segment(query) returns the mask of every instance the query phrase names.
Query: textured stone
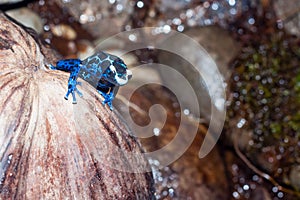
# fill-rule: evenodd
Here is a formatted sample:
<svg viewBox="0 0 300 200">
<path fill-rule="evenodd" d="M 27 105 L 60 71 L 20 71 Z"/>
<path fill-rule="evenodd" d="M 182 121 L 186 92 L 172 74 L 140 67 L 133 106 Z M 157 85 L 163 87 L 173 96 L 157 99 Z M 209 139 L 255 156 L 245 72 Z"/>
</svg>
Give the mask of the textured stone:
<svg viewBox="0 0 300 200">
<path fill-rule="evenodd" d="M 49 62 L 54 63 L 55 57 L 52 51 L 38 45 L 34 39 L 26 31 L 10 21 L 0 13 L 0 89 L 1 93 L 0 108 L 0 199 L 147 199 L 153 198 L 152 179 L 151 174 L 141 171 L 137 173 L 131 173 L 148 164 L 143 156 L 141 147 L 135 137 L 131 136 L 122 120 L 106 106 L 102 105 L 100 96 L 95 89 L 85 83 L 81 89 L 85 97 L 79 99 L 78 105 L 73 105 L 70 101 L 66 101 L 63 97 L 67 89 L 68 74 L 60 71 L 53 71 L 46 68 L 45 63 Z M 130 159 L 126 153 L 134 153 L 135 157 Z"/>
</svg>

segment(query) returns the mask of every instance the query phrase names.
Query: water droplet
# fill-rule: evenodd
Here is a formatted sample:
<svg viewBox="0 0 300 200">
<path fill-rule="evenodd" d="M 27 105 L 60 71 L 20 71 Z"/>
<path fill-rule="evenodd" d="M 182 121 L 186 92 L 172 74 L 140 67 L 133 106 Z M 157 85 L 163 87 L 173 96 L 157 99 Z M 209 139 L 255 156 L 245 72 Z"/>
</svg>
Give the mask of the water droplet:
<svg viewBox="0 0 300 200">
<path fill-rule="evenodd" d="M 237 33 L 238 31 L 238 34 L 242 35 L 244 32 L 244 30 L 240 28 L 241 29 L 238 29 Z"/>
<path fill-rule="evenodd" d="M 129 37 L 128 37 L 130 41 L 136 42 L 137 40 L 137 39 L 136 35 L 132 34 L 130 34 Z"/>
<path fill-rule="evenodd" d="M 277 171 L 278 174 L 281 174 L 283 170 L 282 168 L 278 168 Z"/>
<path fill-rule="evenodd" d="M 173 188 L 169 188 L 168 192 L 169 192 L 170 197 L 173 197 L 174 195 L 174 189 Z"/>
<path fill-rule="evenodd" d="M 234 8 L 232 8 L 229 10 L 230 14 L 235 15 L 237 14 L 237 10 Z"/>
<path fill-rule="evenodd" d="M 50 30 L 50 26 L 48 25 L 44 25 L 44 31 L 49 31 Z"/>
<path fill-rule="evenodd" d="M 228 0 L 228 2 L 230 6 L 234 6 L 236 3 L 236 1 L 234 0 Z"/>
<path fill-rule="evenodd" d="M 261 100 L 261 102 L 262 104 L 266 104 L 267 102 L 267 98 L 266 100 L 265 98 Z"/>
<path fill-rule="evenodd" d="M 83 14 L 81 15 L 79 20 L 81 24 L 84 24 L 88 22 L 88 16 Z"/>
<path fill-rule="evenodd" d="M 277 196 L 280 198 L 283 198 L 284 195 L 283 192 L 278 192 Z"/>
<path fill-rule="evenodd" d="M 174 18 L 172 21 L 173 24 L 176 25 L 180 25 L 181 23 L 181 19 L 177 18 Z"/>
<path fill-rule="evenodd" d="M 11 153 L 8 157 L 8 161 L 6 162 L 10 163 L 13 157 L 13 155 Z"/>
<path fill-rule="evenodd" d="M 268 161 L 269 163 L 273 163 L 274 162 L 274 158 L 272 157 L 268 157 Z"/>
<path fill-rule="evenodd" d="M 253 181 L 258 181 L 259 179 L 258 175 L 254 175 L 252 178 Z"/>
<path fill-rule="evenodd" d="M 286 82 L 282 79 L 280 79 L 279 82 L 280 85 L 282 85 Z"/>
<path fill-rule="evenodd" d="M 218 10 L 219 6 L 217 3 L 213 3 L 211 7 L 213 10 Z"/>
<path fill-rule="evenodd" d="M 205 8 L 209 8 L 210 4 L 207 0 L 206 2 L 203 3 L 203 7 Z"/>
<path fill-rule="evenodd" d="M 168 25 L 164 25 L 163 28 L 163 32 L 167 34 L 168 33 L 171 31 L 171 27 Z"/>
<path fill-rule="evenodd" d="M 277 23 L 278 30 L 279 29 L 283 29 L 283 21 L 282 20 L 278 20 Z"/>
<path fill-rule="evenodd" d="M 255 23 L 255 19 L 253 18 L 249 18 L 248 21 L 249 24 L 252 25 Z"/>
<path fill-rule="evenodd" d="M 163 191 L 162 195 L 165 196 L 169 195 L 168 194 L 168 191 Z"/>
<path fill-rule="evenodd" d="M 123 10 L 123 5 L 119 4 L 116 6 L 117 11 L 119 11 L 119 12 Z"/>
<path fill-rule="evenodd" d="M 253 140 L 249 140 L 248 144 L 251 146 L 255 145 L 254 144 L 254 141 Z"/>
<path fill-rule="evenodd" d="M 189 115 L 190 113 L 189 109 L 184 109 L 183 113 L 184 111 L 184 115 Z"/>
<path fill-rule="evenodd" d="M 194 11 L 190 9 L 189 8 L 186 12 L 186 17 L 190 18 L 194 15 Z"/>
<path fill-rule="evenodd" d="M 232 195 L 235 199 L 239 199 L 240 197 L 239 193 L 235 191 L 232 193 Z"/>
<path fill-rule="evenodd" d="M 153 132 L 155 136 L 159 136 L 160 134 L 160 129 L 159 128 L 155 128 L 154 127 Z"/>
<path fill-rule="evenodd" d="M 126 25 L 125 28 L 126 31 L 130 31 L 131 30 L 131 26 L 130 25 Z"/>
<path fill-rule="evenodd" d="M 241 128 L 245 125 L 246 121 L 243 117 L 237 124 L 237 127 L 240 128 Z"/>
<path fill-rule="evenodd" d="M 40 0 L 39 3 L 40 6 L 42 6 L 46 3 L 45 2 L 44 0 Z"/>
<path fill-rule="evenodd" d="M 142 1 L 138 1 L 137 3 L 137 7 L 140 8 L 144 7 L 144 3 Z"/>
<path fill-rule="evenodd" d="M 248 190 L 250 189 L 249 184 L 248 186 L 247 184 L 243 186 L 243 189 L 247 191 Z"/>
<path fill-rule="evenodd" d="M 183 25 L 179 25 L 177 28 L 178 31 L 181 32 L 184 30 L 184 26 Z"/>
</svg>

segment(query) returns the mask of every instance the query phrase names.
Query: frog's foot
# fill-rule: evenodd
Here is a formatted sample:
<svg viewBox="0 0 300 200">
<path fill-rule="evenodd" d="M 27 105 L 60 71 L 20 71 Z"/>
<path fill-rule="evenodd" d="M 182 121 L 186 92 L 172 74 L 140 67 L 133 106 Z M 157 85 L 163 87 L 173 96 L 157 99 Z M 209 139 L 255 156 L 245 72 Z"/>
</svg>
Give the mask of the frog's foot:
<svg viewBox="0 0 300 200">
<path fill-rule="evenodd" d="M 106 99 L 109 94 L 106 93 L 99 90 L 97 90 L 100 95 L 101 93 L 101 97 L 102 96 Z"/>
<path fill-rule="evenodd" d="M 75 92 L 77 92 L 77 94 L 81 97 L 84 95 L 77 89 L 77 85 L 81 85 L 81 82 L 77 82 L 76 80 L 71 80 L 70 82 L 69 80 L 68 86 L 68 90 L 64 98 L 67 100 L 68 100 L 68 97 L 71 93 L 72 95 L 73 102 L 71 103 L 75 104 L 77 103 L 76 96 Z"/>
<path fill-rule="evenodd" d="M 56 70 L 56 67 L 55 66 L 50 64 L 46 64 L 46 65 L 49 69 Z"/>
<path fill-rule="evenodd" d="M 114 98 L 114 94 L 112 93 L 107 94 L 107 93 L 102 92 L 98 90 L 98 91 L 104 98 L 104 100 L 102 102 L 103 105 L 107 104 L 110 108 L 110 110 L 113 110 L 112 102 Z"/>
</svg>

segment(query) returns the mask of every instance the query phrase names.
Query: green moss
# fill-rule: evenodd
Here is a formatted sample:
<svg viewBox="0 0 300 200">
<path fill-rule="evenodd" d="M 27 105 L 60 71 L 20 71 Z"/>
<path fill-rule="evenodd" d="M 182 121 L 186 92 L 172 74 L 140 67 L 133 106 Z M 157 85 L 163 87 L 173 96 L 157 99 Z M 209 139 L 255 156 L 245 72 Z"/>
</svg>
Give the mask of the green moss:
<svg viewBox="0 0 300 200">
<path fill-rule="evenodd" d="M 299 159 L 300 146 L 298 142 L 300 135 L 300 52 L 299 41 L 282 33 L 278 33 L 271 37 L 269 41 L 265 41 L 260 44 L 245 48 L 240 56 L 234 61 L 232 78 L 230 83 L 230 87 L 233 97 L 231 104 L 228 109 L 228 116 L 227 120 L 244 118 L 248 121 L 243 128 L 252 131 L 254 144 L 251 151 L 261 153 L 261 147 L 268 146 L 274 146 L 278 154 L 285 153 L 283 157 L 290 156 L 285 162 L 279 162 L 283 166 L 288 166 L 292 164 L 299 163 Z M 282 151 L 282 148 L 288 149 L 293 146 L 294 151 Z M 232 130 L 237 128 L 236 126 L 228 128 Z"/>
<path fill-rule="evenodd" d="M 280 135 L 282 131 L 282 127 L 280 123 L 279 123 L 274 122 L 270 124 L 270 128 L 272 133 L 275 135 L 273 136 L 279 139 L 280 137 Z"/>
</svg>

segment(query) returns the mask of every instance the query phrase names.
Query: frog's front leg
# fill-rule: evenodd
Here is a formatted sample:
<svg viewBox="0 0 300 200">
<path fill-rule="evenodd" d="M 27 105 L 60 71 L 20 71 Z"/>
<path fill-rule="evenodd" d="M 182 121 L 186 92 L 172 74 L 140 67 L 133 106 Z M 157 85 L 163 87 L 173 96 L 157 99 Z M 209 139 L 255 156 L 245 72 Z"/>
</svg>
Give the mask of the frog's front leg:
<svg viewBox="0 0 300 200">
<path fill-rule="evenodd" d="M 110 89 L 109 93 L 106 93 L 98 89 L 98 91 L 104 98 L 104 100 L 102 102 L 103 105 L 107 104 L 110 108 L 112 110 L 113 110 L 112 101 L 113 101 L 115 97 L 119 87 L 112 86 Z"/>
<path fill-rule="evenodd" d="M 76 96 L 75 92 L 77 92 L 77 94 L 81 97 L 83 96 L 81 92 L 77 89 L 77 85 L 81 85 L 81 82 L 78 82 L 75 78 L 75 80 L 71 78 L 71 75 L 68 82 L 68 90 L 64 98 L 67 100 L 68 100 L 68 97 L 71 93 L 72 94 L 73 102 L 71 103 L 75 104 L 77 103 Z"/>
<path fill-rule="evenodd" d="M 110 108 L 110 110 L 113 110 L 112 102 L 115 96 L 114 95 L 111 91 L 109 94 L 107 94 L 105 98 L 102 102 L 102 104 L 106 105 L 105 104 L 107 103 Z"/>
</svg>

